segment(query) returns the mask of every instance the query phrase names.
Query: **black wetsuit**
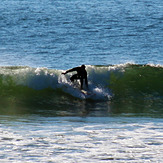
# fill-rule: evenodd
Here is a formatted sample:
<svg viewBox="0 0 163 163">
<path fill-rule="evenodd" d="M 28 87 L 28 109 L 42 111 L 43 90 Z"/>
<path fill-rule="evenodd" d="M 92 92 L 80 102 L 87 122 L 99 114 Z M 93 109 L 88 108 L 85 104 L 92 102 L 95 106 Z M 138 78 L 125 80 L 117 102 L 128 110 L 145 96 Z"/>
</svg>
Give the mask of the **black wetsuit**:
<svg viewBox="0 0 163 163">
<path fill-rule="evenodd" d="M 81 67 L 76 67 L 66 71 L 65 74 L 70 72 L 77 71 L 77 74 L 72 75 L 70 78 L 71 81 L 74 82 L 74 80 L 80 79 L 81 87 L 82 90 L 83 88 L 83 78 L 85 80 L 85 84 L 88 89 L 87 71 L 85 70 L 85 66 L 84 69 L 81 65 Z"/>
</svg>

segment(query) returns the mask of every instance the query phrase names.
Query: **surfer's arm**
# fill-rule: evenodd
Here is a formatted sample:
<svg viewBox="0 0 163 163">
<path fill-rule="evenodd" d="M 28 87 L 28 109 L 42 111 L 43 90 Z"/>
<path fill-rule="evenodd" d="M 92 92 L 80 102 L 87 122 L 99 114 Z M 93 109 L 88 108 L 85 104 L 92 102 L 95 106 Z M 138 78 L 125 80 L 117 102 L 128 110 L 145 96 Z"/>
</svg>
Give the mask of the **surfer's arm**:
<svg viewBox="0 0 163 163">
<path fill-rule="evenodd" d="M 70 72 L 77 71 L 78 68 L 76 67 L 71 69 L 70 69 L 63 73 L 61 74 L 65 74 L 64 75 Z"/>
</svg>

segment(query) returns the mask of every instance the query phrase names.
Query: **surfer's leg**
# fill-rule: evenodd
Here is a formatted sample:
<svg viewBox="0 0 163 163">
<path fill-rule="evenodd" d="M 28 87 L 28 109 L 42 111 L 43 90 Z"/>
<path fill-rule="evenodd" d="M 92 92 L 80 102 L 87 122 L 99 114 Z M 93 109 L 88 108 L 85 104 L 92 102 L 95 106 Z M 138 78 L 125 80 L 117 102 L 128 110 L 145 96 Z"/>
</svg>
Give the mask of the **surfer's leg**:
<svg viewBox="0 0 163 163">
<path fill-rule="evenodd" d="M 83 88 L 83 78 L 80 79 L 81 87 L 81 91 Z"/>
<path fill-rule="evenodd" d="M 78 79 L 78 75 L 76 74 L 70 77 L 71 82 L 74 82 L 75 79 Z"/>
<path fill-rule="evenodd" d="M 85 79 L 85 84 L 88 90 L 88 81 L 86 77 Z"/>
</svg>

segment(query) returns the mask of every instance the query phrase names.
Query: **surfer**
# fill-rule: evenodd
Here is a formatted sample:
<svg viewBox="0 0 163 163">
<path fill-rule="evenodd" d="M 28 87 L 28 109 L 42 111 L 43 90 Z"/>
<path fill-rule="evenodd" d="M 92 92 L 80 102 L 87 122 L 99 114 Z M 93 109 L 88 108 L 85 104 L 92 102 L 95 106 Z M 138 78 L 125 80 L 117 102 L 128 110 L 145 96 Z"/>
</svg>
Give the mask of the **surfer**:
<svg viewBox="0 0 163 163">
<path fill-rule="evenodd" d="M 70 72 L 76 71 L 78 73 L 73 75 L 70 77 L 71 82 L 75 82 L 73 81 L 76 80 L 80 79 L 81 89 L 82 91 L 83 87 L 83 78 L 85 80 L 85 84 L 88 90 L 88 83 L 87 76 L 87 72 L 85 68 L 85 65 L 81 65 L 80 67 L 77 67 L 70 69 L 63 73 L 61 74 L 65 74 L 64 75 Z"/>
</svg>

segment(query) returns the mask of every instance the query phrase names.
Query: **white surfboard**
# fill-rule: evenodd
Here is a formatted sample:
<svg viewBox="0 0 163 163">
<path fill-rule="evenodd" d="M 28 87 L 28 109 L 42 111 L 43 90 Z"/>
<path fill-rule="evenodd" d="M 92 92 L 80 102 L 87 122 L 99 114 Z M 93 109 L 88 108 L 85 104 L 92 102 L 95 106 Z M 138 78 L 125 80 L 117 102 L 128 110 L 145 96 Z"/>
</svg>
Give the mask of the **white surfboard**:
<svg viewBox="0 0 163 163">
<path fill-rule="evenodd" d="M 91 96 L 95 95 L 95 93 L 90 91 L 82 90 L 81 89 L 81 93 L 85 95 L 86 96 Z"/>
</svg>

